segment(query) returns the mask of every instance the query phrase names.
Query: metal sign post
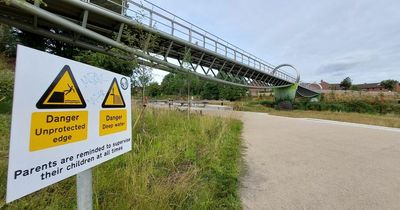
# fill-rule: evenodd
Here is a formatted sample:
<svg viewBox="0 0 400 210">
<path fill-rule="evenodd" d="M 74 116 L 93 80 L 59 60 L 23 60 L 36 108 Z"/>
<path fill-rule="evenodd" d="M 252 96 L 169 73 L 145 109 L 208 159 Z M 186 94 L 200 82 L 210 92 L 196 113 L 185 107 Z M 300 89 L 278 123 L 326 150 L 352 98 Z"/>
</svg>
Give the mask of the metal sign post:
<svg viewBox="0 0 400 210">
<path fill-rule="evenodd" d="M 86 170 L 81 172 L 77 174 L 77 209 L 80 210 L 92 210 L 93 208 L 92 203 L 93 203 L 92 199 L 93 195 L 92 182 L 92 169 L 88 169 Z"/>
</svg>

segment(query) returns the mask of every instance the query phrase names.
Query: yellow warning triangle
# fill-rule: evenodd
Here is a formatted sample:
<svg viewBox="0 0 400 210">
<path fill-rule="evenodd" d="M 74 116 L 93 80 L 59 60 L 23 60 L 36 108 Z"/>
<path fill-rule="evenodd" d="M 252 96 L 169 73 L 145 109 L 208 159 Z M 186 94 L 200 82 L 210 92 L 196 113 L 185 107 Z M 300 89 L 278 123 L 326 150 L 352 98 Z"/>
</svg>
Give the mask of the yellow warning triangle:
<svg viewBox="0 0 400 210">
<path fill-rule="evenodd" d="M 70 108 L 85 108 L 86 104 L 78 86 L 70 68 L 67 64 L 63 68 L 54 80 L 40 99 L 35 106 L 40 109 L 49 109 Z"/>
<path fill-rule="evenodd" d="M 114 108 L 125 107 L 125 103 L 116 78 L 114 78 L 109 89 L 103 102 L 102 105 L 103 108 Z"/>
</svg>

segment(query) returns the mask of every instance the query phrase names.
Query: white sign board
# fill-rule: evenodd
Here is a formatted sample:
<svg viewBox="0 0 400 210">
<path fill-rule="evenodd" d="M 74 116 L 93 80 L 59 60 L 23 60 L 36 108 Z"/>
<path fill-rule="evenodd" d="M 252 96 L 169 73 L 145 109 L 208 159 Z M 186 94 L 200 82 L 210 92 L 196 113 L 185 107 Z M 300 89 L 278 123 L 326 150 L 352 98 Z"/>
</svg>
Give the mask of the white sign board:
<svg viewBox="0 0 400 210">
<path fill-rule="evenodd" d="M 29 48 L 19 45 L 17 49 L 16 72 L 14 91 L 8 173 L 7 192 L 6 202 L 9 202 L 83 171 L 131 150 L 131 102 L 130 81 L 127 77 L 74 61 Z"/>
</svg>

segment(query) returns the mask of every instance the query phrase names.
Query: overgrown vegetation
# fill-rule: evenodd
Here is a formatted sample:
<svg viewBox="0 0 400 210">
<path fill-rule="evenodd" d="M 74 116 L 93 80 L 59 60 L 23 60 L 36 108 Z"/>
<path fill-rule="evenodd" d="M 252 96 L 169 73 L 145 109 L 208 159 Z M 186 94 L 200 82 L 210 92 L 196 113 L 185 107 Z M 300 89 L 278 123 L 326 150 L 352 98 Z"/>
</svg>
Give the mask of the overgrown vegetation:
<svg viewBox="0 0 400 210">
<path fill-rule="evenodd" d="M 324 102 L 315 103 L 305 102 L 298 102 L 294 103 L 295 109 L 302 110 L 327 111 L 338 112 L 354 112 L 358 113 L 379 114 L 391 114 L 400 115 L 400 105 L 383 103 L 377 103 L 371 104 L 364 101 L 358 100 L 347 102 L 338 102 L 334 103 Z"/>
<path fill-rule="evenodd" d="M 294 109 L 299 110 L 303 110 L 320 111 L 343 112 L 354 112 L 358 113 L 379 114 L 391 114 L 400 115 L 400 104 L 380 103 L 381 102 L 370 103 L 360 100 L 355 100 L 351 101 L 326 102 L 319 102 L 299 101 L 293 102 Z M 256 102 L 250 102 L 252 103 L 259 104 L 268 107 L 272 108 L 276 108 L 276 103 L 273 101 L 258 101 Z"/>
<path fill-rule="evenodd" d="M 241 209 L 237 190 L 240 170 L 240 140 L 241 122 L 236 120 L 194 115 L 188 119 L 186 114 L 174 111 L 160 110 L 151 110 L 146 113 L 142 124 L 134 133 L 132 151 L 108 162 L 94 168 L 94 209 Z M 76 189 L 74 176 L 9 204 L 4 203 L 5 199 L 11 105 L 13 80 L 14 74 L 8 60 L 15 58 L 15 47 L 18 43 L 64 57 L 73 59 L 119 73 L 131 76 L 132 80 L 143 78 L 143 74 L 139 73 L 135 75 L 138 66 L 137 59 L 127 60 L 77 48 L 71 45 L 38 36 L 12 28 L 0 25 L 0 40 L 4 45 L 0 49 L 8 58 L 2 57 L 0 65 L 1 69 L 0 92 L 4 102 L 8 101 L 6 105 L 0 104 L 0 209 L 76 209 Z M 133 32 L 127 28 L 120 39 L 128 45 L 140 46 L 144 51 L 151 52 L 153 47 L 157 45 L 157 37 L 142 33 Z M 68 32 L 54 29 L 54 33 L 67 34 Z M 110 53 L 117 54 L 121 51 L 109 48 Z"/>
<path fill-rule="evenodd" d="M 271 110 L 270 114 L 274 115 L 291 117 L 300 118 L 311 118 L 331 120 L 337 121 L 357 123 L 365 124 L 370 125 L 375 125 L 389 127 L 400 128 L 400 116 L 391 114 L 383 115 L 356 113 L 333 112 L 329 111 L 305 111 L 301 110 L 287 111 L 283 111 Z"/>
<path fill-rule="evenodd" d="M 105 69 L 127 76 L 131 76 L 132 74 L 133 69 L 138 67 L 137 61 L 133 60 L 126 60 L 119 58 L 111 56 L 106 55 L 101 53 L 89 51 L 83 51 L 74 57 L 75 60 L 81 62 L 94 66 Z"/>
<path fill-rule="evenodd" d="M 266 112 L 273 115 L 292 117 L 303 118 L 313 118 L 331 120 L 357 123 L 382 126 L 400 128 L 400 115 L 392 113 L 384 114 L 357 113 L 353 112 L 337 111 L 331 111 L 327 110 L 323 111 L 313 110 L 291 110 L 293 111 L 278 110 L 274 108 L 274 102 L 268 101 L 253 101 L 251 102 L 238 102 L 234 104 L 234 108 L 241 111 L 262 112 Z M 361 110 L 366 108 L 358 108 L 354 108 Z M 316 103 L 311 106 L 317 107 Z M 351 109 L 351 106 L 347 107 Z"/>
<path fill-rule="evenodd" d="M 380 85 L 384 87 L 384 88 L 388 90 L 393 91 L 397 88 L 395 87 L 400 83 L 396 80 L 388 79 L 390 80 L 385 80 L 381 81 Z"/>
<path fill-rule="evenodd" d="M 171 73 L 167 75 L 166 74 L 160 86 L 156 83 L 151 83 L 147 93 L 149 96 L 161 98 L 169 97 L 173 96 L 177 99 L 187 97 L 188 91 L 188 86 L 190 87 L 189 90 L 190 95 L 196 97 L 200 99 L 217 100 L 228 100 L 233 101 L 238 100 L 242 98 L 246 95 L 247 89 L 240 87 L 236 87 L 228 85 L 218 84 L 217 82 L 205 81 L 193 76 L 189 76 L 186 74 L 173 74 Z"/>
<path fill-rule="evenodd" d="M 352 81 L 350 77 L 346 77 L 342 82 L 341 80 L 340 86 L 342 89 L 347 90 L 351 88 L 352 86 Z"/>
<path fill-rule="evenodd" d="M 8 63 L 8 59 L 5 58 L 5 56 L 0 54 L 0 113 L 11 113 L 12 102 L 13 92 L 14 77 L 13 66 L 12 64 Z"/>
<path fill-rule="evenodd" d="M 188 120 L 186 114 L 174 111 L 164 110 L 148 110 L 144 116 L 143 121 L 134 133 L 133 140 L 133 150 L 130 152 L 94 168 L 94 209 L 241 209 L 240 202 L 238 195 L 238 185 L 240 170 L 240 134 L 242 126 L 240 121 L 206 116 L 194 115 Z M 6 187 L 7 159 L 10 123 L 10 115 L 1 114 L 0 122 L 0 209 L 76 209 L 76 189 L 74 176 L 16 201 L 8 205 L 4 204 L 5 191 Z"/>
</svg>

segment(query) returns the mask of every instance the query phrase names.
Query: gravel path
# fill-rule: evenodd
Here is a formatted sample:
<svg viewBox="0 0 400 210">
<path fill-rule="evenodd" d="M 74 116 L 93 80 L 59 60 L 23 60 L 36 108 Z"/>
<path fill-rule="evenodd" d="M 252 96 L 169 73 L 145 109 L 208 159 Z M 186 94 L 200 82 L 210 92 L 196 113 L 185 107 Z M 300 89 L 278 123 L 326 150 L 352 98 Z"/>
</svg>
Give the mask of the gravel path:
<svg viewBox="0 0 400 210">
<path fill-rule="evenodd" d="M 245 209 L 382 209 L 400 209 L 400 129 L 396 129 L 320 120 L 287 118 L 258 113 L 243 112 L 240 117 L 244 123 L 243 137 L 247 148 L 245 152 L 245 159 L 247 166 L 246 175 L 242 178 L 241 197 Z"/>
</svg>

